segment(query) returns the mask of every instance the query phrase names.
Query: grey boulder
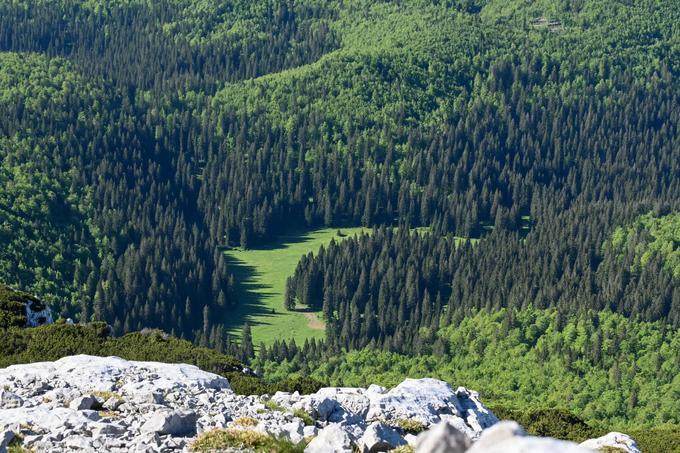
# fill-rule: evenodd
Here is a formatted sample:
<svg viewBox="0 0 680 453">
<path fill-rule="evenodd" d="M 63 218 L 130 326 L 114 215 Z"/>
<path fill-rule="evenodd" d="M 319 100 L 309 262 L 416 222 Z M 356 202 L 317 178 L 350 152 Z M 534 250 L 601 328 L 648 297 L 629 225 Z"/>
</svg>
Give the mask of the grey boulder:
<svg viewBox="0 0 680 453">
<path fill-rule="evenodd" d="M 3 430 L 5 431 L 0 431 L 0 453 L 6 453 L 7 449 L 7 447 L 12 440 L 13 440 L 15 436 L 14 432 L 13 432 L 9 430 Z"/>
<path fill-rule="evenodd" d="M 319 432 L 318 436 L 311 441 L 305 449 L 305 453 L 352 453 L 352 440 L 349 434 L 338 424 L 331 424 Z"/>
<path fill-rule="evenodd" d="M 141 432 L 146 433 L 157 433 L 162 435 L 183 436 L 192 436 L 196 434 L 196 428 L 197 416 L 195 412 L 191 411 L 164 410 L 152 413 L 145 423 L 141 427 Z"/>
<path fill-rule="evenodd" d="M 78 397 L 73 400 L 69 404 L 69 408 L 75 410 L 89 410 L 94 408 L 98 406 L 97 400 L 94 396 L 90 395 L 85 395 Z"/>
<path fill-rule="evenodd" d="M 447 421 L 443 421 L 417 436 L 415 448 L 416 453 L 462 453 L 467 450 L 471 443 L 470 438 Z"/>
<path fill-rule="evenodd" d="M 23 406 L 23 399 L 19 396 L 11 392 L 4 390 L 0 390 L 0 408 L 6 409 L 17 408 Z"/>
<path fill-rule="evenodd" d="M 375 422 L 369 425 L 357 443 L 362 453 L 372 453 L 385 452 L 407 444 L 404 438 L 394 429 L 380 422 Z"/>
</svg>

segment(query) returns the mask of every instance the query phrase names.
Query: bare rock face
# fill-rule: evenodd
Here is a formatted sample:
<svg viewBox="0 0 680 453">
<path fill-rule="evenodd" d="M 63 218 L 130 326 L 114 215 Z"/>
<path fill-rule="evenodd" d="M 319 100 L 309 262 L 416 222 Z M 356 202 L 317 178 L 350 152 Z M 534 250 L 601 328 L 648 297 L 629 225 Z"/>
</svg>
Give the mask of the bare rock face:
<svg viewBox="0 0 680 453">
<path fill-rule="evenodd" d="M 447 421 L 442 421 L 427 431 L 418 436 L 416 443 L 416 453 L 464 453 L 472 443 L 470 438 L 463 432 L 457 429 Z"/>
<path fill-rule="evenodd" d="M 26 326 L 29 327 L 37 327 L 39 326 L 53 323 L 53 317 L 50 308 L 43 304 L 32 300 L 27 300 L 25 304 L 25 309 L 27 321 Z"/>
</svg>

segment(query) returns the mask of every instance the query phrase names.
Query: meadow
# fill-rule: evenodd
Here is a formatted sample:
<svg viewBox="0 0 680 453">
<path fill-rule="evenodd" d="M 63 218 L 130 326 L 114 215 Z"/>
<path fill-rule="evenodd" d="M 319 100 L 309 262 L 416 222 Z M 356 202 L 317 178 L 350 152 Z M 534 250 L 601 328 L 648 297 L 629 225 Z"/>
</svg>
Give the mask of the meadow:
<svg viewBox="0 0 680 453">
<path fill-rule="evenodd" d="M 227 313 L 227 317 L 224 321 L 230 335 L 239 336 L 244 323 L 248 323 L 251 327 L 254 342 L 256 346 L 262 342 L 268 345 L 279 339 L 294 339 L 301 344 L 308 338 L 324 338 L 323 322 L 318 313 L 312 312 L 300 307 L 295 311 L 289 311 L 284 308 L 284 300 L 286 279 L 294 272 L 297 264 L 302 256 L 310 252 L 318 251 L 322 245 L 327 245 L 332 239 L 339 241 L 369 229 L 358 227 L 352 228 L 328 228 L 313 230 L 292 230 L 279 236 L 276 240 L 247 250 L 233 249 L 225 251 L 229 267 L 235 278 L 237 295 L 240 305 Z"/>
</svg>

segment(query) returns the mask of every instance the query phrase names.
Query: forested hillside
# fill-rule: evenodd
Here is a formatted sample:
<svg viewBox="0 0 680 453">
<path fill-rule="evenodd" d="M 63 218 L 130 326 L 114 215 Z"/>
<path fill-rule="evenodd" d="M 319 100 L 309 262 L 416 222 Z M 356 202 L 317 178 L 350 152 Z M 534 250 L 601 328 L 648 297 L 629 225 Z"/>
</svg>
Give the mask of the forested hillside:
<svg viewBox="0 0 680 453">
<path fill-rule="evenodd" d="M 549 310 L 558 331 L 584 317 L 615 316 L 663 331 L 680 328 L 680 279 L 678 275 L 678 215 L 680 208 L 680 5 L 679 1 L 543 0 L 326 0 L 206 1 L 0 0 L 0 282 L 41 297 L 59 315 L 80 321 L 105 320 L 117 335 L 151 326 L 218 350 L 232 349 L 230 315 L 245 317 L 252 301 L 244 301 L 237 270 L 225 259 L 225 249 L 267 247 L 286 229 L 370 227 L 373 233 L 332 245 L 303 259 L 288 282 L 287 306 L 320 311 L 328 328 L 318 357 L 371 347 L 417 360 L 447 350 L 447 339 L 464 320 L 501 312 L 524 329 L 525 310 Z M 637 416 L 618 407 L 604 414 L 622 421 Z M 605 339 L 601 324 L 592 322 L 593 338 Z M 271 324 L 280 330 L 266 338 L 286 338 L 284 325 Z M 631 348 L 631 360 L 640 361 L 646 350 Z M 669 385 L 669 374 L 656 370 L 658 381 Z M 663 361 L 677 364 L 672 347 Z M 249 344 L 241 358 L 254 355 Z M 575 347 L 572 359 L 586 353 Z"/>
</svg>

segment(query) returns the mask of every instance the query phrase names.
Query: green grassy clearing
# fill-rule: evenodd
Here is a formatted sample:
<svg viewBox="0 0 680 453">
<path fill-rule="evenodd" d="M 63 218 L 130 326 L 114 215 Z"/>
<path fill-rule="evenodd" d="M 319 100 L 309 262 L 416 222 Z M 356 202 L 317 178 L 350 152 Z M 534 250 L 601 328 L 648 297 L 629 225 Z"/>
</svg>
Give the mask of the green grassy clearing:
<svg viewBox="0 0 680 453">
<path fill-rule="evenodd" d="M 271 344 L 277 339 L 295 339 L 300 345 L 307 338 L 323 338 L 324 334 L 323 325 L 318 318 L 317 314 L 303 311 L 289 312 L 284 307 L 285 284 L 288 277 L 292 275 L 300 258 L 307 253 L 317 251 L 323 245 L 330 243 L 331 239 L 340 240 L 371 229 L 358 228 L 339 228 L 344 236 L 337 236 L 338 228 L 326 228 L 312 231 L 296 230 L 282 235 L 268 244 L 247 250 L 232 249 L 225 252 L 229 267 L 234 272 L 240 306 L 229 311 L 225 320 L 231 335 L 239 335 L 246 320 L 252 328 L 253 340 L 256 346 L 261 342 Z"/>
</svg>

